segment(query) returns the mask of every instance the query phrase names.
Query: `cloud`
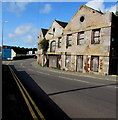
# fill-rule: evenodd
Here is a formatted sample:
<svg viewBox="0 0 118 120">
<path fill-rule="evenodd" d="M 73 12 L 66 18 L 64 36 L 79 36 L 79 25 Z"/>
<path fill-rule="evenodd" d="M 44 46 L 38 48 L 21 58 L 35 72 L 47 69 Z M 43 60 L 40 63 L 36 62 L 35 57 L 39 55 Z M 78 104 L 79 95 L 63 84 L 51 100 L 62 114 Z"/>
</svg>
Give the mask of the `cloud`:
<svg viewBox="0 0 118 120">
<path fill-rule="evenodd" d="M 104 0 L 91 0 L 93 1 L 88 1 L 90 2 L 86 3 L 87 6 L 92 8 L 98 10 L 104 11 L 105 7 L 104 4 Z"/>
<path fill-rule="evenodd" d="M 46 4 L 45 3 L 44 8 L 40 9 L 40 13 L 46 14 L 50 12 L 51 12 L 52 8 L 51 4 Z"/>
<path fill-rule="evenodd" d="M 118 3 L 108 8 L 105 8 L 104 0 L 93 0 L 86 3 L 87 6 L 92 8 L 96 10 L 99 10 L 103 12 L 114 12 L 115 14 L 116 10 L 116 5 L 118 5 Z"/>
<path fill-rule="evenodd" d="M 13 33 L 9 33 L 8 36 L 9 39 L 18 41 L 19 42 L 20 41 L 24 43 L 26 46 L 26 44 L 29 45 L 35 45 L 37 42 L 37 37 L 39 33 L 39 29 L 36 28 L 35 25 L 31 24 L 24 24 L 20 26 L 18 26 L 18 27 L 14 29 Z"/>
<path fill-rule="evenodd" d="M 107 7 L 105 11 L 108 12 L 114 12 L 115 14 L 116 10 L 117 6 L 118 8 L 118 3 L 115 4 L 115 5 L 108 8 Z"/>
<path fill-rule="evenodd" d="M 20 26 L 19 26 L 15 29 L 13 33 L 9 33 L 8 36 L 9 38 L 13 38 L 16 37 L 14 38 L 21 36 L 31 33 L 30 34 L 34 33 L 33 32 L 33 31 L 37 32 L 37 30 L 33 24 L 24 24 Z"/>
<path fill-rule="evenodd" d="M 29 33 L 27 32 L 31 32 L 30 31 L 34 26 L 31 24 L 26 24 L 22 25 L 16 28 L 14 32 L 16 35 L 23 35 Z"/>
<path fill-rule="evenodd" d="M 25 11 L 28 4 L 28 2 L 10 2 L 7 8 L 8 11 L 17 15 L 18 16 L 20 16 L 23 11 Z"/>
<path fill-rule="evenodd" d="M 34 40 L 33 42 L 33 37 L 30 35 L 26 36 L 24 39 L 24 43 L 27 44 L 33 44 Z"/>
</svg>

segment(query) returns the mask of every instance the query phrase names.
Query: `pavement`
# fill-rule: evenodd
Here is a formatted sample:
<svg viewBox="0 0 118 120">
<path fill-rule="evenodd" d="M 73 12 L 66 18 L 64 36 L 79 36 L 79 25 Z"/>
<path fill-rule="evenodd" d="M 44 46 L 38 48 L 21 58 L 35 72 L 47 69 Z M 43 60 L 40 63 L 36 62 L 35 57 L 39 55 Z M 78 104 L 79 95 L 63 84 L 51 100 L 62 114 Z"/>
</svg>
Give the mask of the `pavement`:
<svg viewBox="0 0 118 120">
<path fill-rule="evenodd" d="M 32 64 L 35 68 L 42 69 L 47 71 L 51 71 L 55 72 L 60 73 L 70 74 L 83 77 L 94 78 L 107 80 L 114 81 L 118 80 L 118 75 L 102 75 L 87 73 L 73 72 L 74 71 L 70 72 L 72 71 L 67 71 L 59 69 L 54 68 L 44 67 L 40 66 L 35 60 L 33 63 L 32 61 Z"/>
</svg>

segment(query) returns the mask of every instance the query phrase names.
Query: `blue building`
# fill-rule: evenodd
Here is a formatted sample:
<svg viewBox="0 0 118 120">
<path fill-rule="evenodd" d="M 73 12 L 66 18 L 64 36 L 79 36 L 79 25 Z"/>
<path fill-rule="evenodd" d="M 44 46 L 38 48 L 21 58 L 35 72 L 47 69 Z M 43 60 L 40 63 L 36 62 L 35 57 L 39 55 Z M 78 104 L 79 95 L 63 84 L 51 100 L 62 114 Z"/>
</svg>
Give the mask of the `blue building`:
<svg viewBox="0 0 118 120">
<path fill-rule="evenodd" d="M 2 50 L 2 59 L 10 60 L 14 59 L 13 58 L 16 54 L 13 49 L 7 47 L 3 47 Z"/>
<path fill-rule="evenodd" d="M 2 51 L 2 58 L 5 59 L 11 58 L 11 48 L 3 48 Z"/>
</svg>

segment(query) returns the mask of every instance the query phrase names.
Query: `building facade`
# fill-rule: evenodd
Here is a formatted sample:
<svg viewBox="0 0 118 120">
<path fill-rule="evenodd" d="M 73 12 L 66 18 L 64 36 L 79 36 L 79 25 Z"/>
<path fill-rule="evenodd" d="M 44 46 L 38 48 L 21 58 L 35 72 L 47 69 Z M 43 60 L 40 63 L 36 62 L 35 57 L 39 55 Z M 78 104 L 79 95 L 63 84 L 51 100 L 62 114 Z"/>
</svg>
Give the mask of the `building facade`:
<svg viewBox="0 0 118 120">
<path fill-rule="evenodd" d="M 41 64 L 39 65 L 44 66 L 46 62 L 45 63 L 46 57 L 47 56 L 44 56 L 41 48 L 40 47 L 40 43 L 44 38 L 45 40 L 45 36 L 48 30 L 49 29 L 45 29 L 41 28 L 38 38 L 38 47 L 37 56 L 37 60 L 38 64 Z"/>
<path fill-rule="evenodd" d="M 117 49 L 118 43 L 118 34 L 117 36 L 116 32 L 118 29 L 118 23 L 116 22 L 118 19 L 113 13 L 102 13 L 86 6 L 84 5 L 83 4 L 73 17 L 68 24 L 65 25 L 65 27 L 61 27 L 55 20 L 52 25 L 45 35 L 45 39 L 49 40 L 49 48 L 46 54 L 49 63 L 49 67 L 54 67 L 66 70 L 72 71 L 76 71 L 86 73 L 101 74 L 105 75 L 112 74 L 118 74 L 118 47 Z"/>
</svg>

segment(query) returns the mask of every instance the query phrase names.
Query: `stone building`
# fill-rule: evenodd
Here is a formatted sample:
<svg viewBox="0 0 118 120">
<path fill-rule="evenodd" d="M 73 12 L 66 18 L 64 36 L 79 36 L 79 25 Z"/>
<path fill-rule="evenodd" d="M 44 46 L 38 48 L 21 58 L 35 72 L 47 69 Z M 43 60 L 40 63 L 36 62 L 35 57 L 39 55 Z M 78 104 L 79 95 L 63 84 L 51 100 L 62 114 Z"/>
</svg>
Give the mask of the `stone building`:
<svg viewBox="0 0 118 120">
<path fill-rule="evenodd" d="M 62 39 L 61 37 L 65 27 L 66 27 L 67 23 L 65 22 L 60 21 L 56 20 L 54 20 L 51 26 L 47 32 L 47 29 L 42 29 L 40 30 L 40 34 L 38 38 L 38 43 L 39 45 L 40 41 L 44 39 L 44 38 L 48 40 L 49 40 L 49 48 L 46 56 L 42 54 L 42 50 L 40 49 L 40 45 L 37 46 L 39 46 L 38 49 L 39 47 L 38 52 L 38 57 L 37 61 L 40 65 L 44 66 L 46 63 L 46 66 L 53 67 L 61 68 L 60 67 L 59 63 L 58 65 L 60 59 L 61 53 L 61 51 L 60 47 Z M 58 52 L 59 50 L 60 52 Z"/>
<path fill-rule="evenodd" d="M 44 39 L 46 34 L 48 30 L 49 29 L 45 29 L 41 28 L 38 38 L 38 48 L 37 55 L 38 53 L 37 58 L 38 65 L 39 64 L 43 66 L 43 62 L 44 60 L 43 61 L 44 57 L 42 52 L 42 48 L 41 50 L 39 43 L 40 45 L 40 42 Z"/>
<path fill-rule="evenodd" d="M 95 10 L 84 5 L 83 4 L 80 8 L 72 18 L 68 24 L 67 24 L 63 27 L 55 20 L 50 28 L 47 32 L 45 36 L 46 39 L 49 40 L 49 48 L 47 52 L 47 58 L 49 62 L 49 67 L 55 67 L 60 68 L 65 70 L 76 71 L 86 73 L 90 73 L 107 75 L 110 74 L 118 74 L 118 47 L 117 49 L 118 43 L 118 34 L 116 34 L 116 31 L 118 31 L 118 22 L 117 24 L 118 18 L 112 13 L 103 13 Z"/>
<path fill-rule="evenodd" d="M 47 53 L 48 57 L 47 60 L 49 60 L 49 67 L 55 67 L 59 68 L 61 67 L 60 63 L 61 64 L 60 62 L 61 58 L 62 47 L 63 45 L 62 41 L 64 41 L 62 36 L 63 36 L 64 28 L 65 28 L 67 24 L 66 22 L 62 22 L 57 20 L 54 20 L 46 35 L 45 36 L 48 41 L 49 39 L 49 48 Z"/>
</svg>

